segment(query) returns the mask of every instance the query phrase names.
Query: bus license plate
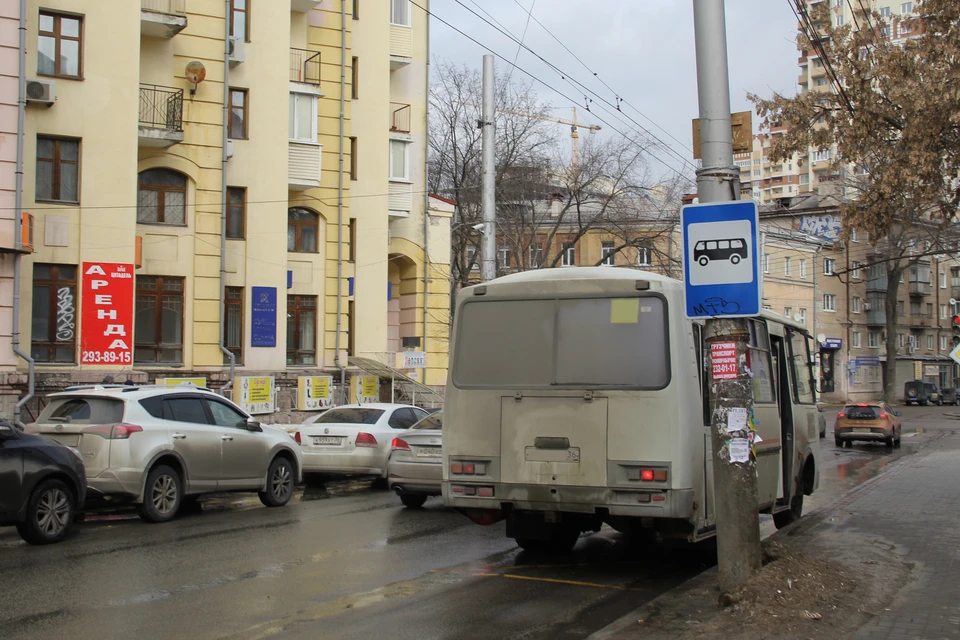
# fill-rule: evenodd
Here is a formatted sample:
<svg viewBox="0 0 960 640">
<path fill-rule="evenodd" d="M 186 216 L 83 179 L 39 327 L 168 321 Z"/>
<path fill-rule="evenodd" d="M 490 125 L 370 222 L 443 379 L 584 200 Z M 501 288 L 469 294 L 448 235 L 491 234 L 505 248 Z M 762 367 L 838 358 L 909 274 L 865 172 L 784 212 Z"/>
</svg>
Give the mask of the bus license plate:
<svg viewBox="0 0 960 640">
<path fill-rule="evenodd" d="M 442 449 L 439 447 L 419 447 L 417 450 L 417 456 L 420 457 L 438 458 L 442 457 Z"/>
<path fill-rule="evenodd" d="M 341 441 L 341 437 L 331 436 L 321 436 L 313 438 L 313 445 L 339 445 Z"/>
</svg>

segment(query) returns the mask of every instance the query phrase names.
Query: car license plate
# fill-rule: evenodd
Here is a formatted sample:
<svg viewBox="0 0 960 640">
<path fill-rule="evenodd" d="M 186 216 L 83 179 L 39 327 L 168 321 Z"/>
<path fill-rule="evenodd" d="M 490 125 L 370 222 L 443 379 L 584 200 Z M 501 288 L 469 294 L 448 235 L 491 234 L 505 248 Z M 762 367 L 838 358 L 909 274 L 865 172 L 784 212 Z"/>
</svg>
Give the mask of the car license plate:
<svg viewBox="0 0 960 640">
<path fill-rule="evenodd" d="M 439 447 L 419 447 L 417 451 L 417 457 L 423 457 L 438 458 L 442 457 L 442 449 Z"/>
<path fill-rule="evenodd" d="M 853 430 L 856 433 L 871 433 L 871 429 L 867 428 L 858 428 Z"/>
<path fill-rule="evenodd" d="M 313 445 L 340 445 L 341 441 L 341 437 L 333 436 L 321 436 L 313 438 Z"/>
</svg>

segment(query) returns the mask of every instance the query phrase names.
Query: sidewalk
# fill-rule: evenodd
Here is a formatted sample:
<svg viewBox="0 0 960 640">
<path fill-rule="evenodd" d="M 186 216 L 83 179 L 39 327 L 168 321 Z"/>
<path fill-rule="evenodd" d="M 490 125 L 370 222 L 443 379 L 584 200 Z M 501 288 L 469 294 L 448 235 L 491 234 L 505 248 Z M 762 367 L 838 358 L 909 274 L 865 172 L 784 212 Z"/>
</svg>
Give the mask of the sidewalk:
<svg viewBox="0 0 960 640">
<path fill-rule="evenodd" d="M 794 577 L 789 586 L 781 571 L 767 571 L 779 561 L 765 567 L 743 602 L 751 606 L 719 609 L 716 568 L 711 569 L 590 636 L 594 640 L 705 638 L 836 638 L 916 640 L 960 639 L 960 432 L 946 432 L 916 453 L 897 460 L 887 471 L 769 538 L 786 558 L 805 557 L 809 569 L 790 568 Z M 799 598 L 810 585 L 823 590 L 817 611 L 790 609 L 790 598 Z M 745 602 L 759 592 L 771 607 Z"/>
</svg>

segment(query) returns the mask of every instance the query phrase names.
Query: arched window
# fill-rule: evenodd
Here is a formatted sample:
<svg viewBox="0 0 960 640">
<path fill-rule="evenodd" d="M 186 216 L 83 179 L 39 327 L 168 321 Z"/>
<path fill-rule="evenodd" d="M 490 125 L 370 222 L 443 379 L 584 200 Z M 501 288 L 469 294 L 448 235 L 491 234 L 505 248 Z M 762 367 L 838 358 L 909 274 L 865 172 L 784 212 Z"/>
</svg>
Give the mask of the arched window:
<svg viewBox="0 0 960 640">
<path fill-rule="evenodd" d="M 143 171 L 139 175 L 137 222 L 148 224 L 175 224 L 182 225 L 186 223 L 186 198 L 187 180 L 185 175 L 168 169 L 159 168 Z"/>
<path fill-rule="evenodd" d="M 318 245 L 318 215 L 310 210 L 301 208 L 290 208 L 288 212 L 288 251 L 297 252 L 316 253 Z"/>
</svg>

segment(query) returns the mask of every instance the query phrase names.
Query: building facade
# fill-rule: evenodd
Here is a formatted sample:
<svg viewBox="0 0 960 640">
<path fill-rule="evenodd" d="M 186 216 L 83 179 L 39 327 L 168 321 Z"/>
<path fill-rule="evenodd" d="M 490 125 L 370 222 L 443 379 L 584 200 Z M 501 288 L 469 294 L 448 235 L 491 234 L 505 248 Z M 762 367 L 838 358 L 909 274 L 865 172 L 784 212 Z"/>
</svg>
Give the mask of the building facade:
<svg viewBox="0 0 960 640">
<path fill-rule="evenodd" d="M 260 6 L 258 0 L 147 0 L 119 5 L 85 0 L 29 1 L 27 20 L 27 86 L 23 210 L 32 216 L 36 231 L 34 252 L 22 260 L 21 341 L 36 362 L 38 390 L 52 390 L 67 383 L 203 376 L 214 388 L 229 383 L 231 355 L 236 375 L 276 377 L 281 408 L 291 407 L 297 377 L 356 372 L 349 360 L 364 352 L 429 350 L 430 307 L 448 308 L 447 300 L 431 301 L 426 293 L 449 295 L 430 281 L 443 276 L 450 259 L 442 244 L 449 230 L 449 205 L 430 206 L 425 192 L 427 17 L 406 0 L 362 4 L 344 0 L 273 0 Z M 94 325 L 84 264 L 128 264 L 134 270 L 130 325 L 106 331 L 128 331 L 132 354 L 128 363 L 87 350 Z M 435 344 L 427 384 L 442 385 L 445 344 Z"/>
</svg>

